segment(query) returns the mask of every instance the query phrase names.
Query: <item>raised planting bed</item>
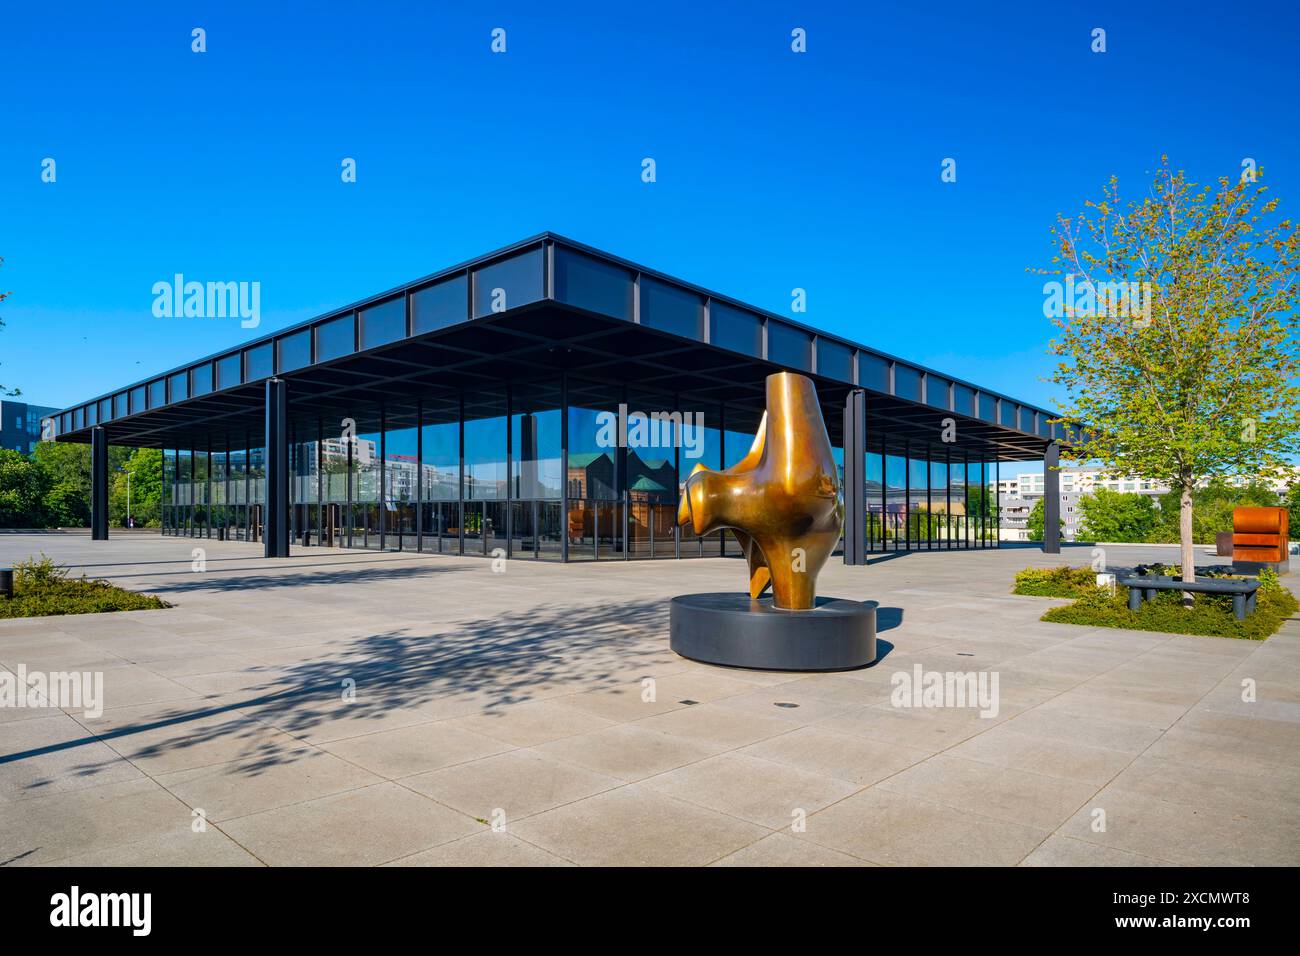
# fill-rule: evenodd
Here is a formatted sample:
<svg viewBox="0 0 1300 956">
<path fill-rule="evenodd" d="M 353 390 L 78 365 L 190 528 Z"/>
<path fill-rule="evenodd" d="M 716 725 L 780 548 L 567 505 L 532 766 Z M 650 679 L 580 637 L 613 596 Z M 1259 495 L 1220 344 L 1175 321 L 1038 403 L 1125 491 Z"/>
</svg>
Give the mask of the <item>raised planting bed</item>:
<svg viewBox="0 0 1300 956">
<path fill-rule="evenodd" d="M 0 619 L 98 613 L 166 608 L 171 606 L 155 596 L 129 591 L 99 579 L 70 578 L 66 567 L 57 565 L 43 554 L 40 559 L 32 558 L 13 567 L 13 597 L 0 594 Z"/>
</svg>

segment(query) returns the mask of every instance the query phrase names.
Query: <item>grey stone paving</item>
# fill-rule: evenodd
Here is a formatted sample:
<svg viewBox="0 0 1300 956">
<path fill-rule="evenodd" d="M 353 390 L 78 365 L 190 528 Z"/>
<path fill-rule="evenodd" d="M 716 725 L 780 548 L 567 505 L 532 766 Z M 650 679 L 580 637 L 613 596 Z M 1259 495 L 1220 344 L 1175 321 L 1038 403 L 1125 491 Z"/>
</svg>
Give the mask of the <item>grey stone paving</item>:
<svg viewBox="0 0 1300 956">
<path fill-rule="evenodd" d="M 822 594 L 880 601 L 882 663 L 857 673 L 812 675 L 757 673 L 709 667 L 678 658 L 667 649 L 666 598 L 691 591 L 740 589 L 744 566 L 721 559 L 560 566 L 517 561 L 496 575 L 484 559 L 303 550 L 287 561 L 264 561 L 257 545 L 129 535 L 98 545 L 79 535 L 0 535 L 0 565 L 40 552 L 127 587 L 155 592 L 176 605 L 171 610 L 0 622 L 0 669 L 103 671 L 107 707 L 97 720 L 76 710 L 0 708 L 0 864 L 719 865 L 1229 865 L 1300 864 L 1300 620 L 1263 643 L 1044 624 L 1037 619 L 1052 601 L 1010 595 L 1011 575 L 1023 566 L 1090 562 L 1087 547 L 1048 557 L 1030 549 L 896 556 L 853 570 L 834 563 L 822 574 Z M 990 719 L 969 708 L 894 708 L 891 675 L 917 666 L 936 671 L 997 671 L 1001 711 Z M 1110 547 L 1110 565 L 1176 558 L 1173 549 Z M 192 548 L 206 548 L 207 571 L 191 570 Z M 1242 702 L 1242 680 L 1255 681 L 1257 701 Z M 355 701 L 343 702 L 344 681 L 355 682 Z"/>
</svg>

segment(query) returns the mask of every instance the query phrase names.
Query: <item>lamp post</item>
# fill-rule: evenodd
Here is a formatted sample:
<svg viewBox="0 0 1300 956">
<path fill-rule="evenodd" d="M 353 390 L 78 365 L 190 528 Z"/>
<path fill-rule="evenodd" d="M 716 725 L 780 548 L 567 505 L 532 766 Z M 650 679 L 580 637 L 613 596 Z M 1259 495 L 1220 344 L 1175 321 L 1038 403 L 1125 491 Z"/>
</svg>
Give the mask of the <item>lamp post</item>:
<svg viewBox="0 0 1300 956">
<path fill-rule="evenodd" d="M 128 493 L 127 508 L 127 520 L 126 525 L 128 528 L 132 527 L 131 522 L 131 479 L 133 472 L 128 471 L 123 467 L 119 469 L 127 476 L 127 489 Z"/>
</svg>

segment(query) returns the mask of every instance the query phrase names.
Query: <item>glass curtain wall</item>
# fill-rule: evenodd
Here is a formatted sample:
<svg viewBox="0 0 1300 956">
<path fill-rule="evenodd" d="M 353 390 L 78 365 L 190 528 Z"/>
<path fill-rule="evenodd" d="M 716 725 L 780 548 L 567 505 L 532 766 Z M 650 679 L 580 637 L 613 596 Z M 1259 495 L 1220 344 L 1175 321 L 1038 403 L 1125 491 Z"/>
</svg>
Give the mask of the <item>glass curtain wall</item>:
<svg viewBox="0 0 1300 956">
<path fill-rule="evenodd" d="M 929 549 L 932 543 L 928 459 L 925 446 L 920 446 L 920 457 L 916 457 L 918 446 L 913 442 L 909 447 L 909 456 L 907 461 L 909 502 L 908 507 L 908 529 L 907 540 L 909 549 Z"/>
<path fill-rule="evenodd" d="M 967 548 L 968 519 L 965 480 L 967 472 L 964 453 L 952 450 L 949 455 L 949 503 L 952 519 L 950 546 L 954 548 Z"/>
<path fill-rule="evenodd" d="M 246 482 L 249 506 L 249 538 L 253 541 L 263 540 L 264 514 L 264 504 L 266 499 L 265 478 L 265 446 L 255 446 L 250 441 L 248 453 L 248 476 Z"/>
<path fill-rule="evenodd" d="M 513 557 L 528 557 L 557 560 L 562 556 L 562 535 L 568 534 L 570 553 L 581 556 L 593 548 L 594 529 L 581 506 L 571 504 L 566 523 L 561 517 L 564 482 L 562 463 L 563 384 L 556 380 L 514 386 L 510 393 L 509 554 Z"/>
<path fill-rule="evenodd" d="M 225 541 L 227 534 L 227 492 L 226 481 L 228 452 L 224 449 L 211 451 L 209 465 L 211 492 L 211 532 L 210 536 Z"/>
<path fill-rule="evenodd" d="M 241 541 L 248 540 L 247 497 L 247 448 L 242 442 L 237 446 L 232 446 L 227 452 L 229 535 L 232 539 Z"/>
<path fill-rule="evenodd" d="M 195 449 L 193 456 L 193 486 L 194 502 L 192 526 L 192 536 L 197 537 L 210 537 L 210 513 L 209 452 L 206 448 L 201 450 Z"/>
<path fill-rule="evenodd" d="M 161 519 L 163 534 L 173 534 L 175 529 L 175 499 L 176 461 L 174 449 L 164 449 L 162 467 L 162 515 Z"/>
<path fill-rule="evenodd" d="M 463 435 L 464 463 L 462 535 L 464 553 L 489 555 L 494 549 L 506 546 L 507 501 L 508 427 L 506 390 L 502 389 L 467 391 L 464 397 L 464 428 Z"/>
<path fill-rule="evenodd" d="M 936 448 L 932 450 L 929 469 L 930 477 L 929 483 L 931 491 L 930 501 L 932 544 L 934 548 L 945 549 L 949 547 L 951 542 L 950 525 L 950 511 L 948 497 L 948 469 L 946 448 Z"/>
<path fill-rule="evenodd" d="M 319 433 L 319 421 L 308 420 L 294 424 L 293 433 L 293 442 L 290 449 L 291 467 L 292 538 L 301 546 L 313 546 L 319 544 L 320 519 L 318 454 L 320 446 L 316 440 Z"/>
<path fill-rule="evenodd" d="M 419 474 L 421 550 L 445 553 L 460 553 L 461 445 L 461 405 L 459 393 L 449 392 L 427 397 L 421 401 L 420 454 Z"/>
<path fill-rule="evenodd" d="M 350 490 L 349 548 L 379 549 L 382 544 L 379 499 L 381 471 L 381 451 L 382 431 L 377 428 L 378 410 L 372 410 L 366 419 L 367 431 L 358 433 L 350 448 Z"/>
<path fill-rule="evenodd" d="M 481 390 L 448 390 L 368 409 L 333 436 L 325 428 L 339 416 L 296 420 L 291 427 L 291 532 L 297 546 L 380 548 L 462 554 L 560 560 L 593 560 L 740 555 L 733 536 L 722 531 L 703 539 L 675 521 L 686 479 L 697 462 L 714 469 L 732 466 L 749 452 L 762 409 L 715 403 L 588 380 L 558 378 Z M 869 552 L 994 547 L 999 546 L 998 464 L 946 445 L 912 442 L 869 433 L 864 463 L 866 544 Z M 221 436 L 222 447 L 167 449 L 163 461 L 164 534 L 260 541 L 264 522 L 265 451 L 247 436 Z M 836 449 L 836 465 L 843 471 L 842 449 Z M 354 437 L 346 427 L 360 422 Z"/>
<path fill-rule="evenodd" d="M 886 549 L 897 551 L 906 549 L 907 491 L 907 473 L 906 458 L 889 448 L 885 456 L 884 463 L 885 473 L 884 538 L 883 543 Z"/>
<path fill-rule="evenodd" d="M 385 550 L 418 550 L 417 506 L 418 498 L 419 408 L 417 403 L 387 404 L 384 416 L 381 507 Z"/>
<path fill-rule="evenodd" d="M 628 395 L 625 501 L 627 505 L 627 526 L 629 556 L 634 558 L 653 557 L 675 557 L 677 552 L 676 515 L 677 497 L 677 444 L 681 439 L 683 422 L 673 394 L 629 389 Z"/>
<path fill-rule="evenodd" d="M 625 558 L 626 526 L 626 505 L 620 494 L 621 476 L 626 473 L 626 448 L 619 446 L 620 404 L 625 408 L 623 390 L 620 386 L 570 379 L 567 386 L 568 400 L 567 429 L 568 451 L 565 491 L 569 509 L 570 537 L 569 560 Z"/>
</svg>

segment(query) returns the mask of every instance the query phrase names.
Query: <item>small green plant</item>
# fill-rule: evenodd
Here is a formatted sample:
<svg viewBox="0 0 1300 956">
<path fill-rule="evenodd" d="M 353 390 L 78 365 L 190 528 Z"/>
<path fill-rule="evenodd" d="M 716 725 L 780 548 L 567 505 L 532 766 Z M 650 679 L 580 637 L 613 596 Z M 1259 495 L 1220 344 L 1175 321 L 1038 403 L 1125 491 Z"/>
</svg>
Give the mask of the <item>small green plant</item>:
<svg viewBox="0 0 1300 956">
<path fill-rule="evenodd" d="M 1086 568 L 1056 567 L 1058 568 L 1029 568 L 1017 573 L 1013 593 L 1022 595 L 1071 598 L 1081 596 L 1097 590 L 1095 573 Z"/>
<path fill-rule="evenodd" d="M 68 568 L 59 565 L 42 553 L 40 558 L 32 558 L 14 565 L 14 595 L 12 599 L 0 597 L 0 618 L 18 618 L 165 608 L 170 606 L 159 598 L 125 590 L 100 579 L 68 578 Z"/>
<path fill-rule="evenodd" d="M 16 592 L 19 588 L 29 591 L 44 590 L 53 587 L 66 580 L 68 571 L 67 567 L 58 565 L 42 552 L 39 559 L 33 557 L 14 565 L 15 587 Z"/>
</svg>

